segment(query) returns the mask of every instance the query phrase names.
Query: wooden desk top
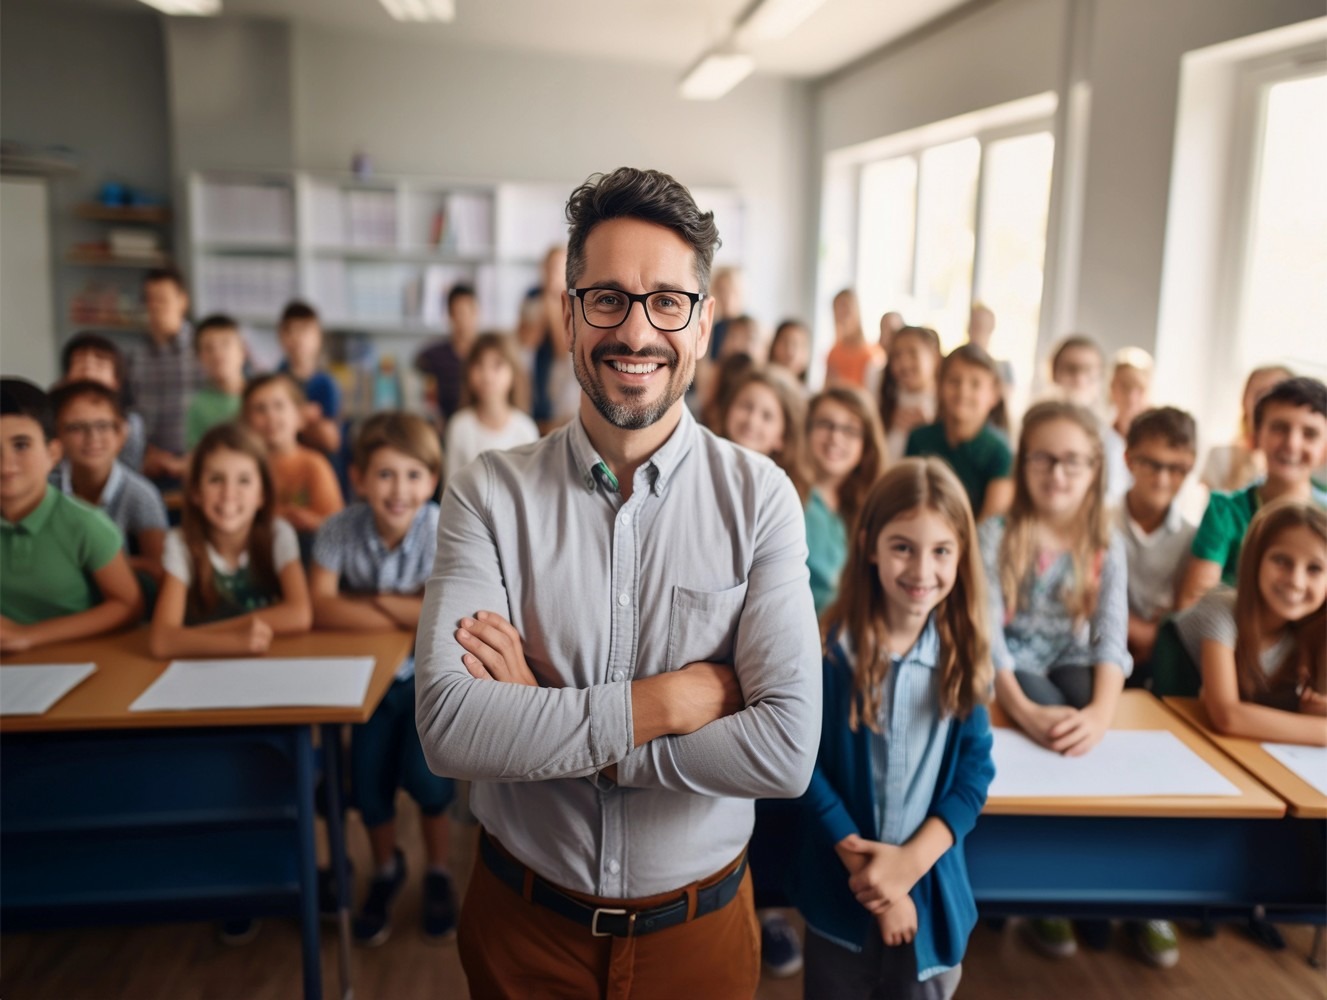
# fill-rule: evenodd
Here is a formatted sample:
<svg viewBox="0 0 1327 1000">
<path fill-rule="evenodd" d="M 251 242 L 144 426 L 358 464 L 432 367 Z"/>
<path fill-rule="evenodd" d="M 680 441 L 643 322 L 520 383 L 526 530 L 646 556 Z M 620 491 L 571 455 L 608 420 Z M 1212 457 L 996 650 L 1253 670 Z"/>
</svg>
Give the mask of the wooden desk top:
<svg viewBox="0 0 1327 1000">
<path fill-rule="evenodd" d="M 1185 818 L 1279 818 L 1285 814 L 1285 803 L 1218 750 L 1194 728 L 1171 712 L 1148 691 L 1128 689 L 1122 693 L 1112 730 L 1165 730 L 1172 733 L 1239 790 L 1239 796 L 1158 796 L 1037 798 L 1025 797 L 989 797 L 983 812 L 988 815 L 1030 815 L 1092 817 Z M 1009 727 L 1013 725 L 997 704 L 991 704 L 992 725 Z"/>
<path fill-rule="evenodd" d="M 1286 767 L 1262 747 L 1261 741 L 1223 735 L 1213 730 L 1205 709 L 1198 698 L 1167 697 L 1163 700 L 1167 707 L 1193 727 L 1288 804 L 1290 814 L 1298 817 L 1318 819 L 1327 818 L 1327 797 Z"/>
<path fill-rule="evenodd" d="M 363 704 L 356 707 L 322 707 L 132 712 L 128 708 L 164 671 L 168 662 L 152 658 L 148 651 L 148 630 L 144 627 L 126 633 L 52 645 L 20 654 L 7 655 L 3 665 L 95 662 L 98 669 L 42 716 L 11 716 L 0 718 L 0 734 L 64 731 L 254 725 L 298 725 L 366 722 L 376 709 L 403 660 L 411 651 L 415 635 L 404 631 L 382 633 L 316 632 L 274 639 L 269 654 L 274 657 L 331 657 L 374 656 L 375 664 Z"/>
</svg>

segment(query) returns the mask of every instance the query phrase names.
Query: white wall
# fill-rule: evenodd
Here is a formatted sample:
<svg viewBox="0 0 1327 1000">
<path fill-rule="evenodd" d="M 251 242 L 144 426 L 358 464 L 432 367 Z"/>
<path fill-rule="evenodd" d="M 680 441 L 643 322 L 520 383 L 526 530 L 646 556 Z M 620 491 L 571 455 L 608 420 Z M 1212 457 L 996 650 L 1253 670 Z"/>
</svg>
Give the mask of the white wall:
<svg viewBox="0 0 1327 1000">
<path fill-rule="evenodd" d="M 1076 278 L 1077 300 L 1066 309 L 1075 327 L 1099 339 L 1108 350 L 1131 343 L 1155 350 L 1168 196 L 1181 59 L 1185 51 L 1321 15 L 1322 0 L 1099 0 L 1089 5 L 1091 19 L 1086 74 L 1091 93 L 1081 225 L 1082 241 Z M 818 154 L 1058 87 L 1066 42 L 1067 0 L 999 0 L 977 6 L 822 83 L 814 96 Z"/>
<path fill-rule="evenodd" d="M 59 373 L 52 312 L 51 271 L 47 184 L 43 179 L 5 177 L 0 183 L 0 278 L 0 370 L 9 375 L 19 375 L 44 386 L 55 381 Z"/>
<path fill-rule="evenodd" d="M 379 171 L 566 182 L 568 189 L 591 173 L 626 165 L 663 169 L 690 186 L 724 186 L 738 189 L 746 201 L 745 236 L 748 307 L 766 324 L 808 308 L 813 257 L 808 218 L 808 177 L 813 163 L 809 84 L 753 76 L 719 102 L 689 102 L 677 97 L 677 73 L 627 62 L 589 61 L 526 53 L 449 49 L 433 44 L 362 36 L 299 24 L 294 29 L 294 158 L 302 168 L 348 170 L 353 152 L 364 148 Z"/>
</svg>

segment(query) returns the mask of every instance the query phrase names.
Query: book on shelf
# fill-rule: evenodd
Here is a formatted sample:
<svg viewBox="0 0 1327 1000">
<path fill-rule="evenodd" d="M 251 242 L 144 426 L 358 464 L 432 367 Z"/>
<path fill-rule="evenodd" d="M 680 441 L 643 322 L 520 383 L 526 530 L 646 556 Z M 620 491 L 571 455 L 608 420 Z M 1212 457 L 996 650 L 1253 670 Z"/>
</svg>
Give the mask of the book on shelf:
<svg viewBox="0 0 1327 1000">
<path fill-rule="evenodd" d="M 293 201 L 289 186 L 219 182 L 204 182 L 199 196 L 200 234 L 203 241 L 279 244 L 292 243 L 294 238 Z"/>
</svg>

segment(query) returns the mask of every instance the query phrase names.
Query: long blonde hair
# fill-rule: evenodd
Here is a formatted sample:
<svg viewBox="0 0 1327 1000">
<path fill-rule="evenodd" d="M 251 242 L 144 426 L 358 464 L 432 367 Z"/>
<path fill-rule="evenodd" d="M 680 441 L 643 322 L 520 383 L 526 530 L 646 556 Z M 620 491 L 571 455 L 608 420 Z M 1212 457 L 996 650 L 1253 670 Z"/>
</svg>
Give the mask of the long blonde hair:
<svg viewBox="0 0 1327 1000">
<path fill-rule="evenodd" d="M 837 629 L 846 633 L 855 651 L 854 693 L 849 722 L 855 732 L 863 722 L 877 732 L 883 687 L 891 666 L 883 641 L 882 628 L 886 599 L 877 567 L 872 560 L 878 539 L 890 522 L 919 509 L 933 510 L 947 520 L 955 533 L 958 546 L 957 573 L 953 588 L 934 610 L 939 642 L 940 706 L 942 713 L 965 719 L 976 706 L 988 700 L 993 676 L 990 654 L 985 578 L 976 540 L 976 526 L 965 490 L 947 463 L 934 457 L 907 459 L 893 466 L 872 488 L 862 509 L 840 585 L 839 597 L 824 616 L 824 636 Z"/>
<path fill-rule="evenodd" d="M 1076 620 L 1085 620 L 1095 611 L 1099 588 L 1100 566 L 1110 540 L 1110 527 L 1105 510 L 1103 449 L 1098 420 L 1089 409 L 1066 401 L 1050 400 L 1036 404 L 1028 410 L 1023 421 L 1014 468 L 1015 494 L 1006 521 L 999 556 L 999 580 L 1006 613 L 1012 616 L 1017 610 L 1034 561 L 1038 515 L 1027 486 L 1026 473 L 1029 439 L 1038 428 L 1056 421 L 1066 421 L 1080 428 L 1089 440 L 1093 461 L 1092 481 L 1074 522 L 1078 530 L 1070 551 L 1073 568 L 1072 581 L 1060 596 L 1065 606 Z"/>
<path fill-rule="evenodd" d="M 720 428 L 726 437 L 729 413 L 744 389 L 753 384 L 764 386 L 772 392 L 778 402 L 784 422 L 782 442 L 769 457 L 789 476 L 802 503 L 806 502 L 810 489 L 810 477 L 808 472 L 805 439 L 806 407 L 791 376 L 776 368 L 764 367 L 751 370 L 734 385 L 721 413 Z"/>
<path fill-rule="evenodd" d="M 1327 691 L 1327 606 L 1321 605 L 1304 618 L 1286 625 L 1293 641 L 1293 650 L 1270 677 L 1262 669 L 1260 655 L 1263 644 L 1270 638 L 1262 633 L 1260 614 L 1264 601 L 1259 585 L 1260 568 L 1268 550 L 1285 530 L 1303 525 L 1327 544 L 1327 515 L 1308 502 L 1285 499 L 1268 504 L 1255 515 L 1246 534 L 1239 559 L 1235 605 L 1237 636 L 1235 648 L 1236 671 L 1241 700 L 1258 700 L 1268 695 L 1292 689 L 1298 684 L 1307 684 L 1320 693 Z"/>
</svg>

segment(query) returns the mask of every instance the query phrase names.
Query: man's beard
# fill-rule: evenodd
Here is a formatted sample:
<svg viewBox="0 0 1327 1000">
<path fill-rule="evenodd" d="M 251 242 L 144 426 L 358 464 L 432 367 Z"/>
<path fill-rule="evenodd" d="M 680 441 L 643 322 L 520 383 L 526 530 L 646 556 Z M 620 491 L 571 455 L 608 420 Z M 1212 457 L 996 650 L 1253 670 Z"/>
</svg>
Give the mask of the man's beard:
<svg viewBox="0 0 1327 1000">
<path fill-rule="evenodd" d="M 619 344 L 601 343 L 592 350 L 590 360 L 592 367 L 586 368 L 573 340 L 572 351 L 574 372 L 579 383 L 598 411 L 613 426 L 627 430 L 637 430 L 652 426 L 685 394 L 691 382 L 692 373 L 683 373 L 678 366 L 678 354 L 669 348 L 651 347 L 638 352 L 625 352 Z M 653 403 L 614 402 L 610 398 L 596 366 L 610 356 L 616 360 L 631 362 L 659 361 L 669 371 L 668 380 L 659 398 Z M 627 397 L 643 396 L 649 389 L 645 386 L 622 388 Z"/>
</svg>

